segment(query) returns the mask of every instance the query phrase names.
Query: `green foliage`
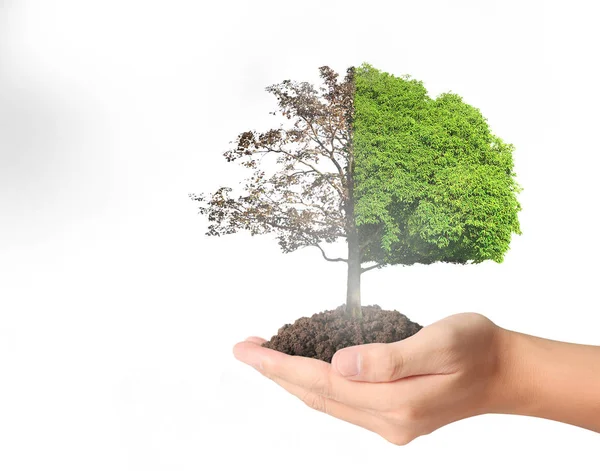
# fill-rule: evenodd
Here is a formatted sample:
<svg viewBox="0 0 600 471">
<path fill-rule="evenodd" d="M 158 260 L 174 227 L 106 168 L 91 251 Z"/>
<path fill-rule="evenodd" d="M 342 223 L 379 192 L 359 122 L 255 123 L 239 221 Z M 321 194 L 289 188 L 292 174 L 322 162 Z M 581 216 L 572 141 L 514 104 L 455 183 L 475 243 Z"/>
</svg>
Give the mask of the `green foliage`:
<svg viewBox="0 0 600 471">
<path fill-rule="evenodd" d="M 443 93 L 435 99 L 429 97 L 423 83 L 407 76 L 396 77 L 364 63 L 356 69 L 355 113 L 353 125 L 354 171 L 355 216 L 363 249 L 362 262 L 374 261 L 383 264 L 427 264 L 439 261 L 455 263 L 479 263 L 485 260 L 502 262 L 509 245 L 512 233 L 521 234 L 517 213 L 521 208 L 515 196 L 522 190 L 514 179 L 512 152 L 514 147 L 491 133 L 487 122 L 478 109 L 464 103 L 461 97 L 452 93 Z"/>
</svg>

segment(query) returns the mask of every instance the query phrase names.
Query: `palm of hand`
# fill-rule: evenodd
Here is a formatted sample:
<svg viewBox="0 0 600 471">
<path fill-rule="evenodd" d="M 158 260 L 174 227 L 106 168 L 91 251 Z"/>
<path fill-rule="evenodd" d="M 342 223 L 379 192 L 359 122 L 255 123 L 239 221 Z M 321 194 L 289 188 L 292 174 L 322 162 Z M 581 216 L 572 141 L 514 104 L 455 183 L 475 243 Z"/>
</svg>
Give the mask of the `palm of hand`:
<svg viewBox="0 0 600 471">
<path fill-rule="evenodd" d="M 502 347 L 501 329 L 484 316 L 474 313 L 463 313 L 450 316 L 426 327 L 413 336 L 393 344 L 372 344 L 350 347 L 336 352 L 331 364 L 318 360 L 288 355 L 261 347 L 263 339 L 252 337 L 234 346 L 234 353 L 238 359 L 250 364 L 312 408 L 375 432 L 394 444 L 405 444 L 452 422 L 489 411 L 493 406 L 501 374 L 500 351 Z M 360 368 L 359 373 L 351 366 L 358 364 Z"/>
</svg>

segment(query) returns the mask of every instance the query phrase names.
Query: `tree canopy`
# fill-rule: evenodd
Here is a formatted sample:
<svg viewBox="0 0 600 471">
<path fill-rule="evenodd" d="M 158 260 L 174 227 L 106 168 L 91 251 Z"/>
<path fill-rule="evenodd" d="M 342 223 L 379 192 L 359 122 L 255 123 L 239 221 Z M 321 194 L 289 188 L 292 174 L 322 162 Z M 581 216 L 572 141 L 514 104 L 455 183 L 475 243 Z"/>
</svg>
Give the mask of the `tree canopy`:
<svg viewBox="0 0 600 471">
<path fill-rule="evenodd" d="M 349 195 L 348 170 L 352 164 L 350 126 L 353 95 L 353 68 L 349 68 L 346 77 L 338 82 L 338 74 L 326 65 L 319 69 L 323 85 L 318 89 L 310 83 L 287 80 L 265 88 L 277 98 L 278 114 L 292 122 L 289 128 L 282 126 L 262 132 L 253 129 L 240 133 L 233 142 L 234 146 L 223 154 L 227 161 L 241 164 L 253 172 L 240 192 L 228 187 L 221 187 L 211 195 L 202 193 L 189 195 L 201 204 L 199 213 L 208 215 L 209 225 L 207 235 L 218 236 L 246 230 L 253 234 L 275 233 L 283 253 L 291 252 L 303 247 L 318 247 L 325 259 L 332 261 L 348 261 L 343 258 L 333 258 L 326 255 L 323 245 L 347 236 L 349 219 L 346 206 Z"/>
<path fill-rule="evenodd" d="M 480 110 L 466 103 L 455 93 L 444 93 L 433 99 L 429 97 L 423 83 L 407 76 L 396 77 L 364 63 L 355 72 L 355 84 L 353 136 L 355 159 L 354 181 L 356 222 L 363 247 L 363 261 L 374 261 L 380 264 L 427 264 L 439 261 L 458 263 L 479 263 L 485 260 L 503 261 L 513 233 L 521 234 L 517 213 L 521 208 L 515 196 L 522 190 L 514 179 L 512 151 L 514 147 L 493 134 Z"/>
</svg>

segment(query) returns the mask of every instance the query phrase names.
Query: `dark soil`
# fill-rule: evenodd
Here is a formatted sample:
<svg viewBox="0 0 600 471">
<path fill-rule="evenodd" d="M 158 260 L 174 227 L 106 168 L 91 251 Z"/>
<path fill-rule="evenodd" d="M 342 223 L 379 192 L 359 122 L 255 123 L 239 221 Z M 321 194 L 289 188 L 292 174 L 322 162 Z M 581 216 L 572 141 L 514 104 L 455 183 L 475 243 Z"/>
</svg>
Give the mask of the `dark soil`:
<svg viewBox="0 0 600 471">
<path fill-rule="evenodd" d="M 297 319 L 293 324 L 285 324 L 272 339 L 266 342 L 262 346 L 291 355 L 301 356 L 319 359 L 330 363 L 335 352 L 340 349 L 351 346 L 372 343 L 390 343 L 402 340 L 415 334 L 423 327 L 413 322 L 400 312 L 383 310 L 377 305 L 362 307 L 363 319 L 354 319 L 344 316 L 345 304 L 336 309 Z"/>
</svg>

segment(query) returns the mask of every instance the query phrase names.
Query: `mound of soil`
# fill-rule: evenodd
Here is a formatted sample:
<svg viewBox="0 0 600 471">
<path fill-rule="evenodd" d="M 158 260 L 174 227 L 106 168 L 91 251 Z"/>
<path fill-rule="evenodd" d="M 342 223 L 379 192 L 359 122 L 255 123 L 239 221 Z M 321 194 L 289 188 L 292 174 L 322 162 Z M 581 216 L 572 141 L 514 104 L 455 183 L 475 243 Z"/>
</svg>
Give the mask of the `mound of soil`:
<svg viewBox="0 0 600 471">
<path fill-rule="evenodd" d="M 397 311 L 387 311 L 376 305 L 362 307 L 363 319 L 355 319 L 345 316 L 345 304 L 333 310 L 325 311 L 311 316 L 299 318 L 292 324 L 286 324 L 278 330 L 278 334 L 261 345 L 287 354 L 319 359 L 330 363 L 335 352 L 346 347 L 371 343 L 390 343 L 402 340 L 415 334 L 423 327 Z"/>
</svg>

